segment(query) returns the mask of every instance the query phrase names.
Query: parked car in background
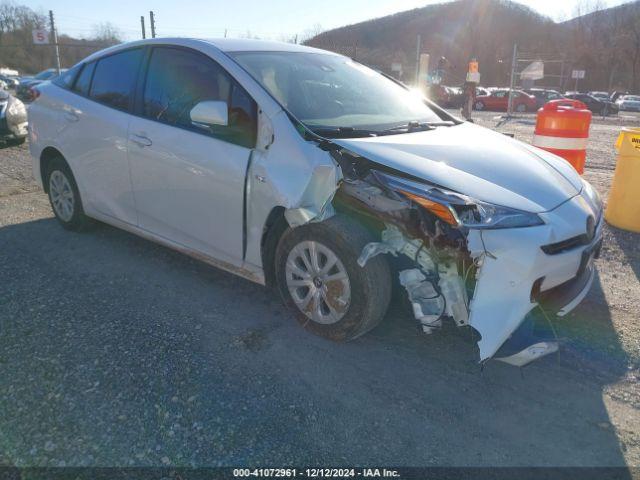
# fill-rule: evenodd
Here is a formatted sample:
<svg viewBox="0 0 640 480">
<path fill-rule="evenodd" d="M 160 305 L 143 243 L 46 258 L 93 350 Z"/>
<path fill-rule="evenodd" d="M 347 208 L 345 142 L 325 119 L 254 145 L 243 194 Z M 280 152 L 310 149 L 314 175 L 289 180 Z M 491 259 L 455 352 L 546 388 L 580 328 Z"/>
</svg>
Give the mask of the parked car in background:
<svg viewBox="0 0 640 480">
<path fill-rule="evenodd" d="M 625 95 L 619 97 L 615 103 L 618 107 L 620 111 L 631 111 L 640 112 L 640 96 L 636 95 Z"/>
<path fill-rule="evenodd" d="M 611 95 L 610 100 L 613 102 L 615 102 L 622 96 L 630 94 L 630 92 L 626 91 L 614 91 Z"/>
<path fill-rule="evenodd" d="M 600 91 L 593 91 L 586 93 L 600 100 L 606 101 L 610 101 L 611 100 L 610 95 L 608 92 Z"/>
<path fill-rule="evenodd" d="M 578 93 L 566 95 L 566 98 L 582 101 L 593 113 L 600 115 L 614 115 L 618 113 L 619 109 L 615 103 L 607 99 L 599 99 L 588 94 Z"/>
<path fill-rule="evenodd" d="M 534 88 L 523 90 L 527 93 L 534 96 L 536 99 L 536 107 L 540 108 L 549 101 L 564 98 L 564 96 L 555 90 L 550 89 Z"/>
<path fill-rule="evenodd" d="M 14 76 L 11 76 L 0 74 L 0 80 L 1 80 L 8 85 L 6 86 L 10 89 L 14 89 L 18 86 L 19 82 L 19 78 Z"/>
<path fill-rule="evenodd" d="M 475 110 L 485 110 L 506 111 L 508 107 L 509 89 L 497 89 L 492 91 L 489 95 L 476 96 L 476 100 L 474 104 Z M 513 90 L 512 95 L 512 99 L 513 110 L 518 112 L 535 111 L 537 104 L 536 97 L 520 90 Z"/>
<path fill-rule="evenodd" d="M 27 112 L 24 104 L 17 98 L 6 91 L 0 91 L 0 140 L 6 144 L 23 144 L 27 135 Z"/>
<path fill-rule="evenodd" d="M 58 74 L 56 69 L 52 68 L 43 71 L 34 76 L 22 77 L 16 88 L 16 95 L 23 100 L 32 100 L 33 92 L 29 89 L 45 81 L 55 78 Z M 59 73 L 64 73 L 67 69 L 61 69 Z"/>
<path fill-rule="evenodd" d="M 452 87 L 448 86 L 444 88 L 446 88 L 448 92 L 448 100 L 446 104 L 447 108 L 460 108 L 464 101 L 464 92 L 463 88 L 459 87 Z"/>
<path fill-rule="evenodd" d="M 430 89 L 429 98 L 443 108 L 460 108 L 464 101 L 464 92 L 462 88 L 450 86 L 431 84 Z"/>
<path fill-rule="evenodd" d="M 451 92 L 448 87 L 442 85 L 436 84 L 431 84 L 429 87 L 429 93 L 428 97 L 437 104 L 443 108 L 447 108 L 450 102 Z"/>
<path fill-rule="evenodd" d="M 149 39 L 119 45 L 91 55 L 59 78 L 36 87 L 40 93 L 29 108 L 29 134 L 34 178 L 46 189 L 55 217 L 65 229 L 80 230 L 92 217 L 148 238 L 259 283 L 275 286 L 304 329 L 329 339 L 347 341 L 365 334 L 384 319 L 394 283 L 405 288 L 417 323 L 425 333 L 435 333 L 445 320 L 477 330 L 480 361 L 496 358 L 518 367 L 558 350 L 557 337 L 530 336 L 550 320 L 536 309 L 566 315 L 586 296 L 593 281 L 602 238 L 602 204 L 596 192 L 563 158 L 469 122 L 462 122 L 405 87 L 342 55 L 298 45 L 254 40 Z M 520 93 L 517 105 L 535 105 L 535 98 Z M 388 253 L 403 260 L 391 263 Z M 66 247 L 58 241 L 51 249 Z"/>
</svg>

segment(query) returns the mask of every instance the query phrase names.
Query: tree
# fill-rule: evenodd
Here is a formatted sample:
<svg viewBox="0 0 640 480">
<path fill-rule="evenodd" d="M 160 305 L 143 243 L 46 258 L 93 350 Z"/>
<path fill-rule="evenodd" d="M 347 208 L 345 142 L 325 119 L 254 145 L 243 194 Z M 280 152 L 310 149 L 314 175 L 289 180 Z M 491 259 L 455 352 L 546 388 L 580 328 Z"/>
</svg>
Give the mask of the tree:
<svg viewBox="0 0 640 480">
<path fill-rule="evenodd" d="M 120 31 L 112 23 L 108 22 L 103 22 L 93 27 L 92 39 L 99 43 L 107 45 L 114 45 L 120 43 L 122 43 Z"/>
<path fill-rule="evenodd" d="M 640 86 L 639 83 L 638 73 L 640 60 L 640 3 L 635 3 L 630 6 L 630 13 L 626 16 L 627 20 L 626 27 L 630 34 L 629 48 L 631 55 L 632 79 L 631 83 L 633 91 L 637 92 Z"/>
</svg>

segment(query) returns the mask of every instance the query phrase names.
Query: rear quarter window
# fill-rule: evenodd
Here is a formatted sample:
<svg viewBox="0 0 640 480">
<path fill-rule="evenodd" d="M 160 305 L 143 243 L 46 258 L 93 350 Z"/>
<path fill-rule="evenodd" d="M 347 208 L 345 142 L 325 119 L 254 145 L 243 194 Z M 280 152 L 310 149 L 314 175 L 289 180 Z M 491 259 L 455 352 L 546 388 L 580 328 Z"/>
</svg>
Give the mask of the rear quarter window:
<svg viewBox="0 0 640 480">
<path fill-rule="evenodd" d="M 61 87 L 66 89 L 70 89 L 73 84 L 76 77 L 78 73 L 82 67 L 82 63 L 73 67 L 55 78 L 52 82 L 53 83 Z"/>
<path fill-rule="evenodd" d="M 82 70 L 78 76 L 72 89 L 75 92 L 81 95 L 86 96 L 88 95 L 95 66 L 95 62 L 90 62 L 92 63 L 85 64 Z"/>
</svg>

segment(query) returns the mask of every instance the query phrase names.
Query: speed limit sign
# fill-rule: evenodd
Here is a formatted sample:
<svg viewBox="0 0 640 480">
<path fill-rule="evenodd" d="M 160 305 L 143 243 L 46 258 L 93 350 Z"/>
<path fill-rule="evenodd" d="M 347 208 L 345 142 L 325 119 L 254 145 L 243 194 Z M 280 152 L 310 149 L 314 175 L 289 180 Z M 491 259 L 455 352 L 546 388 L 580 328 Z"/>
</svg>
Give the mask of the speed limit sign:
<svg viewBox="0 0 640 480">
<path fill-rule="evenodd" d="M 49 44 L 49 38 L 48 31 L 44 29 L 33 29 L 32 32 L 33 39 L 33 43 L 37 45 Z"/>
</svg>

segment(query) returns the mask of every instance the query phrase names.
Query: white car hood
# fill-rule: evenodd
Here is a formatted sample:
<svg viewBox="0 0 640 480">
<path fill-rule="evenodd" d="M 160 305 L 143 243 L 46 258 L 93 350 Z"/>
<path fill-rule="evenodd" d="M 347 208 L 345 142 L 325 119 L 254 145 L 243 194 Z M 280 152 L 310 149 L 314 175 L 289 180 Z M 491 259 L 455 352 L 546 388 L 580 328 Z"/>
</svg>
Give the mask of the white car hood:
<svg viewBox="0 0 640 480">
<path fill-rule="evenodd" d="M 439 127 L 434 130 L 404 134 L 350 139 L 336 139 L 331 141 L 372 161 L 483 201 L 531 212 L 550 211 L 579 193 L 581 189 L 580 177 L 567 162 L 558 157 L 491 130 L 467 123 L 450 127 Z"/>
</svg>

